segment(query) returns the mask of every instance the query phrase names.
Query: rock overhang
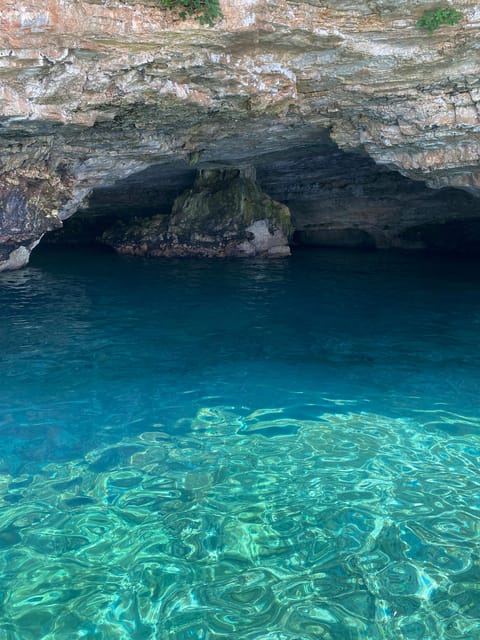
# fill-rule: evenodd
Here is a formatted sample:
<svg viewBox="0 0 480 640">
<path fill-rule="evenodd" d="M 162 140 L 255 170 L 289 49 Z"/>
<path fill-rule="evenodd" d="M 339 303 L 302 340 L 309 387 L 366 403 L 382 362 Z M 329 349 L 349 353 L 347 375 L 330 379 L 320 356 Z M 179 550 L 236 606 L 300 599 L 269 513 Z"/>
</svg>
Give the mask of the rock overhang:
<svg viewBox="0 0 480 640">
<path fill-rule="evenodd" d="M 48 206 L 64 220 L 74 213 L 90 193 L 158 165 L 191 167 L 258 164 L 272 152 L 292 157 L 309 144 L 333 146 L 332 139 L 342 151 L 368 154 L 375 162 L 436 187 L 456 186 L 477 192 L 480 184 L 480 155 L 478 35 L 480 17 L 474 0 L 460 0 L 456 3 L 465 16 L 462 23 L 429 36 L 419 31 L 415 23 L 430 3 L 378 0 L 297 2 L 254 0 L 241 3 L 225 0 L 221 3 L 225 18 L 213 29 L 186 22 L 148 2 L 131 4 L 117 0 L 47 0 L 40 8 L 31 0 L 8 4 L 2 13 L 0 69 L 2 88 L 0 95 L 2 173 L 17 172 L 21 183 L 21 171 L 43 173 L 50 198 L 59 179 L 59 202 Z M 45 231 L 38 216 L 37 237 Z"/>
</svg>

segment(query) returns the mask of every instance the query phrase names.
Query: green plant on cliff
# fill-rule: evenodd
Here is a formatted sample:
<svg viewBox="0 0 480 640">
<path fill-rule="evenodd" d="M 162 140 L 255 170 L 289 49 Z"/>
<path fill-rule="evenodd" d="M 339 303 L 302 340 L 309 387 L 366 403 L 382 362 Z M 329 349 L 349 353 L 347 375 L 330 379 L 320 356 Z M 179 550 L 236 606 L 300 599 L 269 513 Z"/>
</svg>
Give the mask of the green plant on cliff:
<svg viewBox="0 0 480 640">
<path fill-rule="evenodd" d="M 214 26 L 215 20 L 223 18 L 220 6 L 219 0 L 157 0 L 158 4 L 169 9 L 177 9 L 181 18 L 185 19 L 189 16 L 193 16 L 203 25 Z"/>
<path fill-rule="evenodd" d="M 431 34 L 443 24 L 451 25 L 455 25 L 463 19 L 463 14 L 455 9 L 449 8 L 438 8 L 425 11 L 422 17 L 418 20 L 417 25 L 418 27 L 426 30 Z"/>
</svg>

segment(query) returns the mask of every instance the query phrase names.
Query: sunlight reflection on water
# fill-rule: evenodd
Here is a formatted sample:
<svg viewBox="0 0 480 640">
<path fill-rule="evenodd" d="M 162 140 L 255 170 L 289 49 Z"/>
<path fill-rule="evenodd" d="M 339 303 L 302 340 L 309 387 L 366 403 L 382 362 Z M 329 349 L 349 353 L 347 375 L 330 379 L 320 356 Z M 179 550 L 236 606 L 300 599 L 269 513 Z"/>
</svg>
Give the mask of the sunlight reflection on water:
<svg viewBox="0 0 480 640">
<path fill-rule="evenodd" d="M 241 416 L 227 409 L 207 407 L 192 420 L 190 434 L 176 437 L 157 429 L 124 439 L 114 446 L 92 450 L 82 459 L 46 466 L 40 473 L 18 477 L 3 476 L 0 545 L 5 617 L 0 627 L 14 639 L 87 637 L 104 638 L 246 638 L 394 638 L 434 640 L 480 635 L 479 579 L 480 483 L 478 475 L 479 438 L 471 434 L 448 438 L 419 423 L 369 414 L 325 414 L 321 420 L 297 421 L 276 408 Z"/>
<path fill-rule="evenodd" d="M 276 262 L 145 261 L 73 252 L 39 255 L 28 270 L 0 276 L 2 386 L 0 390 L 0 550 L 0 640 L 154 640 L 385 640 L 480 639 L 480 480 L 479 367 L 480 291 L 476 266 L 409 257 L 331 253 L 302 255 Z"/>
</svg>

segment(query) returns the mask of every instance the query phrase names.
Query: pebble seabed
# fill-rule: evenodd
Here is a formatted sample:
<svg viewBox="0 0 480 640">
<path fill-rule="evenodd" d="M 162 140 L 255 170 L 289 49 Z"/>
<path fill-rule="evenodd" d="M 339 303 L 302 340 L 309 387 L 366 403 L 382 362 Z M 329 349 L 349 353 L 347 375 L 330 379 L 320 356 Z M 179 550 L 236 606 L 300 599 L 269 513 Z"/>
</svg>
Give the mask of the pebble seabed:
<svg viewBox="0 0 480 640">
<path fill-rule="evenodd" d="M 237 411 L 224 407 L 203 409 L 191 420 L 184 420 L 182 436 L 171 435 L 158 423 L 147 432 L 90 452 L 82 459 L 48 464 L 35 473 L 1 477 L 0 544 L 1 640 L 70 640 L 77 638 L 116 640 L 216 640 L 232 638 L 239 640 L 480 639 L 480 533 L 479 420 L 439 411 L 418 412 L 418 420 L 393 419 L 373 414 L 323 414 L 316 420 L 296 420 L 283 410 Z M 447 432 L 452 424 L 462 424 L 461 436 Z"/>
</svg>

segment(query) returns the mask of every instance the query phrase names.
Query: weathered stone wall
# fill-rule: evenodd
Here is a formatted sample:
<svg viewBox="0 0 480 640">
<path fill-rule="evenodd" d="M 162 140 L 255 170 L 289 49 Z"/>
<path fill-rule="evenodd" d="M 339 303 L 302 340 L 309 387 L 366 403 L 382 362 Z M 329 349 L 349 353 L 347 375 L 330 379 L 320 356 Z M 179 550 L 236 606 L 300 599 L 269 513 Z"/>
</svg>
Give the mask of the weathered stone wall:
<svg viewBox="0 0 480 640">
<path fill-rule="evenodd" d="M 294 154 L 313 142 L 324 143 L 327 131 L 342 150 L 364 152 L 377 162 L 435 187 L 450 185 L 480 191 L 480 103 L 479 44 L 480 10 L 476 0 L 457 0 L 454 5 L 465 17 L 457 26 L 444 26 L 430 36 L 416 27 L 417 20 L 432 3 L 426 0 L 297 0 L 221 0 L 225 18 L 213 28 L 201 27 L 193 19 L 185 22 L 151 3 L 87 0 L 3 0 L 0 19 L 0 163 L 2 212 L 0 234 L 4 267 L 11 252 L 24 246 L 24 253 L 46 231 L 74 213 L 94 188 L 105 186 L 156 164 L 181 163 L 198 167 L 258 164 L 257 159 L 266 153 Z"/>
</svg>

